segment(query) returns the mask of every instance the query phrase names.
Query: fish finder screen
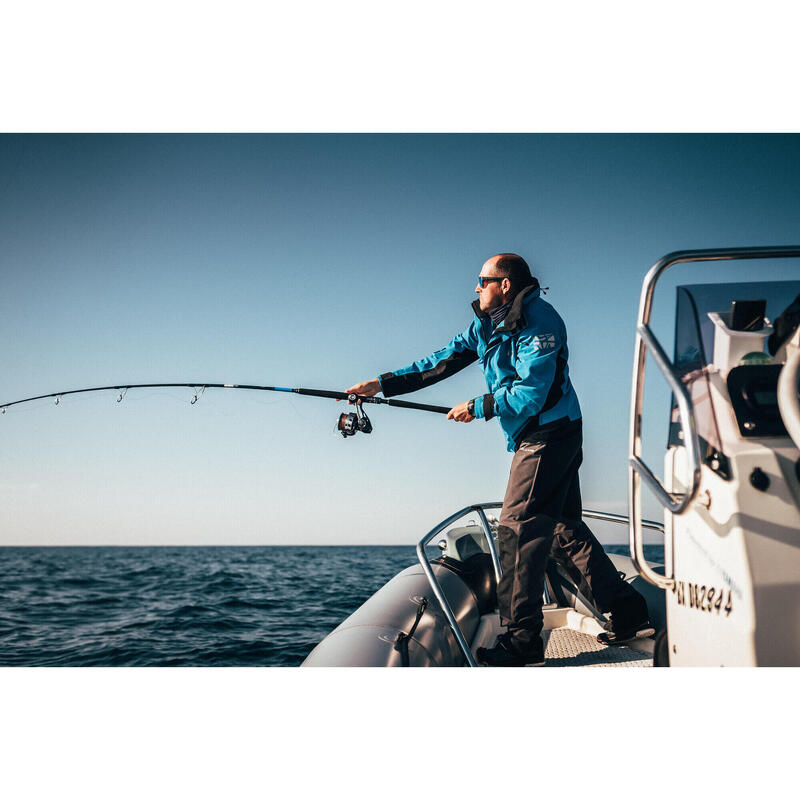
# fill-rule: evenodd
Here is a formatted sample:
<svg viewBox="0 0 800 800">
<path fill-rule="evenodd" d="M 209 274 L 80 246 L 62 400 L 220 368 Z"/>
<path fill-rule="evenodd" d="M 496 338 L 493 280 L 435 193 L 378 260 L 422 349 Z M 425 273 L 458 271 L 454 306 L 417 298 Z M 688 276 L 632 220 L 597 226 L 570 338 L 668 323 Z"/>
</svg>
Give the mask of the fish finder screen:
<svg viewBox="0 0 800 800">
<path fill-rule="evenodd" d="M 777 406 L 777 392 L 770 390 L 757 390 L 752 393 L 753 400 L 757 406 Z"/>
</svg>

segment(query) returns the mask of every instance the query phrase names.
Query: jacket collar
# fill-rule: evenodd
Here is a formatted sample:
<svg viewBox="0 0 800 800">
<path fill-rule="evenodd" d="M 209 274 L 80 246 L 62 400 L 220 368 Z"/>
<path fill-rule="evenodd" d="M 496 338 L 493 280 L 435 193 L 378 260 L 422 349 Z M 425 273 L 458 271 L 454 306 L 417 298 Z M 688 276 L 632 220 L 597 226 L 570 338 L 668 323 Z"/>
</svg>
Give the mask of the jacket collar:
<svg viewBox="0 0 800 800">
<path fill-rule="evenodd" d="M 502 323 L 496 328 L 494 332 L 498 332 L 512 331 L 516 329 L 522 319 L 522 309 L 526 298 L 534 299 L 540 297 L 540 285 L 535 277 L 532 283 L 520 291 L 515 297 L 508 313 Z M 471 304 L 476 316 L 482 319 L 490 319 L 490 314 L 481 310 L 479 304 L 479 300 L 477 299 Z"/>
</svg>

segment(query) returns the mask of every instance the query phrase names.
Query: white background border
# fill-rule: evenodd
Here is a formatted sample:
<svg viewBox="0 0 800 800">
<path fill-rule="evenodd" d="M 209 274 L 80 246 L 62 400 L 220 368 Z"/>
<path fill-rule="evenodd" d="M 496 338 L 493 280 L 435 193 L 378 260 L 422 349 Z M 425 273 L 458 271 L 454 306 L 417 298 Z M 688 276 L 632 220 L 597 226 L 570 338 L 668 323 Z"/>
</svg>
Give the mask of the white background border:
<svg viewBox="0 0 800 800">
<path fill-rule="evenodd" d="M 797 131 L 796 26 L 789 3 L 695 2 L 569 2 L 557 6 L 525 2 L 432 2 L 380 3 L 33 2 L 2 4 L 0 23 L 0 130 L 17 131 Z M 798 715 L 796 670 L 567 670 L 3 669 L 0 673 L 0 792 L 5 797 L 431 797 L 500 798 L 556 795 L 618 796 L 629 791 L 657 797 L 779 795 L 794 785 L 794 739 L 781 733 Z"/>
</svg>

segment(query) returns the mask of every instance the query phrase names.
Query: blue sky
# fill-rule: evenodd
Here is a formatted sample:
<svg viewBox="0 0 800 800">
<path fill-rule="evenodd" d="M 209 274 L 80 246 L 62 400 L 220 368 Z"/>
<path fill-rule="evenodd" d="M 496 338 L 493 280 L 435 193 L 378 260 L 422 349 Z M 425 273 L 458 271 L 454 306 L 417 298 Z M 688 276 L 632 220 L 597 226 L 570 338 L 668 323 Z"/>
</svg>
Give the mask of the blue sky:
<svg viewBox="0 0 800 800">
<path fill-rule="evenodd" d="M 628 409 L 634 328 L 642 276 L 653 262 L 669 251 L 686 248 L 797 244 L 800 239 L 800 137 L 793 135 L 205 135 L 0 135 L 0 403 L 53 391 L 120 382 L 181 381 L 252 383 L 339 389 L 403 365 L 441 346 L 469 323 L 476 276 L 484 259 L 499 251 L 516 251 L 528 259 L 569 328 L 571 374 L 583 407 L 585 425 L 584 506 L 625 511 Z M 130 392 L 121 404 L 111 392 L 28 404 L 0 416 L 0 544 L 414 544 L 435 522 L 469 502 L 502 498 L 510 462 L 497 422 L 452 423 L 437 415 L 383 408 L 370 410 L 376 432 L 344 441 L 332 428 L 343 406 L 320 399 L 209 390 L 192 406 L 190 389 Z M 670 347 L 674 288 L 678 283 L 797 278 L 797 263 L 677 266 L 659 286 L 654 325 Z M 648 384 L 644 455 L 657 466 L 664 454 L 667 390 L 655 379 Z M 483 379 L 476 364 L 454 378 L 408 398 L 449 406 L 483 393 Z"/>
</svg>

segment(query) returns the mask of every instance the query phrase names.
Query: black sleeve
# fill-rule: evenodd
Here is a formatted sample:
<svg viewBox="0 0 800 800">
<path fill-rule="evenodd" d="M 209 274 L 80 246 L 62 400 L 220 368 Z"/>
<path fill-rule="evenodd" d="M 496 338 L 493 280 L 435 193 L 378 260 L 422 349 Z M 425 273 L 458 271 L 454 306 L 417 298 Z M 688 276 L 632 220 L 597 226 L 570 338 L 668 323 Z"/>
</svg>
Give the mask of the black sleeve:
<svg viewBox="0 0 800 800">
<path fill-rule="evenodd" d="M 392 372 L 383 373 L 379 378 L 384 396 L 388 398 L 398 395 L 413 392 L 433 385 L 453 375 L 478 360 L 478 354 L 471 350 L 455 351 L 439 361 L 432 368 L 418 372 L 410 372 L 397 375 Z"/>
</svg>

